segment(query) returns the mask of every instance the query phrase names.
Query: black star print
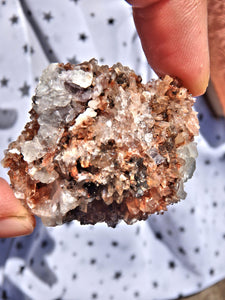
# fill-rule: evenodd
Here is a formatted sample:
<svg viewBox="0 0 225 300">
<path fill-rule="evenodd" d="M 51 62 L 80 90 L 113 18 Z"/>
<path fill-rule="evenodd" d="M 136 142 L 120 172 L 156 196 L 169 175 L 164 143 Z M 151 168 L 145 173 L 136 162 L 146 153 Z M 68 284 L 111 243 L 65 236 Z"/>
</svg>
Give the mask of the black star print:
<svg viewBox="0 0 225 300">
<path fill-rule="evenodd" d="M 193 214 L 195 213 L 195 208 L 191 208 L 190 213 Z"/>
<path fill-rule="evenodd" d="M 26 43 L 23 47 L 24 53 L 27 53 L 28 51 L 28 45 Z"/>
<path fill-rule="evenodd" d="M 178 250 L 181 254 L 185 255 L 186 253 L 186 251 L 181 247 L 179 247 Z"/>
<path fill-rule="evenodd" d="M 90 264 L 93 265 L 96 263 L 96 258 L 95 260 L 94 258 L 90 260 Z"/>
<path fill-rule="evenodd" d="M 20 266 L 18 273 L 21 274 L 23 274 L 24 270 L 25 270 L 25 266 L 23 265 L 24 266 Z"/>
<path fill-rule="evenodd" d="M 40 264 L 43 268 L 45 266 L 45 262 L 42 260 L 40 263 Z"/>
<path fill-rule="evenodd" d="M 79 39 L 84 42 L 88 37 L 87 37 L 85 33 L 81 33 L 79 36 Z"/>
<path fill-rule="evenodd" d="M 23 246 L 22 242 L 18 241 L 16 244 L 16 248 L 19 250 L 23 248 Z"/>
<path fill-rule="evenodd" d="M 33 54 L 34 52 L 34 50 L 32 46 L 30 48 L 30 54 Z"/>
<path fill-rule="evenodd" d="M 156 238 L 160 240 L 164 239 L 163 238 L 162 234 L 160 232 L 156 232 L 155 235 Z"/>
<path fill-rule="evenodd" d="M 68 58 L 67 59 L 70 64 L 75 64 L 75 65 L 79 63 L 77 59 L 76 60 L 76 56 L 72 56 L 74 57 Z"/>
<path fill-rule="evenodd" d="M 203 114 L 201 113 L 199 113 L 198 116 L 199 121 L 202 121 L 203 119 Z"/>
<path fill-rule="evenodd" d="M 170 261 L 169 263 L 169 267 L 170 269 L 174 269 L 176 266 L 176 265 L 174 261 Z"/>
<path fill-rule="evenodd" d="M 22 94 L 21 95 L 22 97 L 26 96 L 30 96 L 29 95 L 30 86 L 25 82 L 24 81 L 24 85 L 18 89 L 20 90 Z"/>
<path fill-rule="evenodd" d="M 29 47 L 27 44 L 26 43 L 23 47 L 24 53 L 28 53 L 29 48 L 30 48 L 30 55 L 31 54 L 35 53 L 34 52 L 34 50 L 32 46 Z"/>
<path fill-rule="evenodd" d="M 9 79 L 5 78 L 4 76 L 1 81 L 1 87 L 7 87 L 8 85 Z"/>
<path fill-rule="evenodd" d="M 47 240 L 43 240 L 41 244 L 41 247 L 44 248 L 48 245 L 48 241 Z"/>
<path fill-rule="evenodd" d="M 205 164 L 207 165 L 211 165 L 209 164 L 211 163 L 209 159 L 207 159 L 206 161 L 205 159 Z"/>
<path fill-rule="evenodd" d="M 117 247 L 118 246 L 118 242 L 116 241 L 112 241 L 112 243 L 111 243 L 113 247 Z"/>
<path fill-rule="evenodd" d="M 136 230 L 135 234 L 138 235 L 139 235 L 140 231 L 140 229 L 139 225 L 136 229 Z"/>
<path fill-rule="evenodd" d="M 214 274 L 214 269 L 210 269 L 209 272 L 209 273 L 212 277 Z"/>
<path fill-rule="evenodd" d="M 130 260 L 134 260 L 136 257 L 135 253 L 134 255 L 133 253 L 130 257 Z"/>
<path fill-rule="evenodd" d="M 123 274 L 119 271 L 115 272 L 113 279 L 114 278 L 115 279 L 119 279 L 122 275 Z"/>
<path fill-rule="evenodd" d="M 194 250 L 195 253 L 199 253 L 200 251 L 200 250 L 197 246 Z"/>
<path fill-rule="evenodd" d="M 32 266 L 34 263 L 34 258 L 31 258 L 29 264 L 30 262 L 30 266 Z"/>
<path fill-rule="evenodd" d="M 14 15 L 10 18 L 10 20 L 12 25 L 17 24 L 19 19 L 18 16 Z"/>
<path fill-rule="evenodd" d="M 180 227 L 179 228 L 180 233 L 181 232 L 185 232 L 185 228 L 182 226 Z"/>
<path fill-rule="evenodd" d="M 215 251 L 215 256 L 219 256 L 220 252 L 219 251 Z"/>
<path fill-rule="evenodd" d="M 5 5 L 6 3 L 6 1 L 2 1 L 2 5 Z"/>
<path fill-rule="evenodd" d="M 52 21 L 50 20 L 53 19 L 53 15 L 52 17 L 51 12 L 47 12 L 49 13 L 43 13 L 43 19 L 48 22 Z"/>
<path fill-rule="evenodd" d="M 115 21 L 113 18 L 109 18 L 111 19 L 108 19 L 108 23 L 109 25 L 113 25 Z"/>
<path fill-rule="evenodd" d="M 7 294 L 6 290 L 2 290 L 2 299 L 5 300 L 9 299 Z"/>
<path fill-rule="evenodd" d="M 220 158 L 220 160 L 225 162 L 225 152 Z"/>
<path fill-rule="evenodd" d="M 137 297 L 135 298 L 139 297 L 139 292 L 137 291 L 134 292 L 134 297 Z"/>
<path fill-rule="evenodd" d="M 79 0 L 69 0 L 75 3 L 76 4 L 77 4 Z"/>
<path fill-rule="evenodd" d="M 92 299 L 97 299 L 98 298 L 98 294 L 97 293 L 93 293 L 92 295 Z"/>
</svg>

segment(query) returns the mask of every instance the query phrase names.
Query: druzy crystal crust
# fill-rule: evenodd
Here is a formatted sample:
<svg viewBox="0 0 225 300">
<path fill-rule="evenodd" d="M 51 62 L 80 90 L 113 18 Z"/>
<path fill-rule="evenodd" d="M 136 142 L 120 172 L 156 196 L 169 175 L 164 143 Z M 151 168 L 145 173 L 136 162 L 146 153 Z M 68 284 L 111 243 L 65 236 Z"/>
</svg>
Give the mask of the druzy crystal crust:
<svg viewBox="0 0 225 300">
<path fill-rule="evenodd" d="M 130 225 L 137 220 L 144 220 L 151 214 L 164 211 L 168 205 L 186 197 L 182 184 L 193 175 L 197 153 L 194 138 L 199 128 L 196 114 L 192 109 L 194 101 L 185 88 L 179 86 L 177 82 L 168 76 L 142 85 L 140 77 L 127 67 L 123 66 L 119 63 L 111 67 L 98 65 L 95 59 L 78 65 L 52 63 L 43 73 L 37 86 L 30 113 L 31 120 L 16 141 L 11 143 L 6 151 L 3 166 L 9 168 L 9 175 L 15 195 L 34 214 L 40 217 L 46 226 L 55 226 L 75 219 L 84 224 L 94 224 L 98 222 L 105 222 L 110 226 L 115 226 L 121 219 Z"/>
</svg>

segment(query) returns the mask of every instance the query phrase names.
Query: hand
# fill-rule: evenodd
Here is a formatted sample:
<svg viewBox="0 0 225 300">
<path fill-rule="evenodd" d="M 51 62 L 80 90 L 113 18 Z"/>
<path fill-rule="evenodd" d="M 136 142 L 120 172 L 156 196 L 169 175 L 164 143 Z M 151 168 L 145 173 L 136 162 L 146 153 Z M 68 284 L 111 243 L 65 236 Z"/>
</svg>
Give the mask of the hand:
<svg viewBox="0 0 225 300">
<path fill-rule="evenodd" d="M 26 235 L 32 233 L 35 226 L 35 218 L 31 215 L 29 213 L 22 205 L 19 200 L 15 198 L 12 190 L 8 184 L 4 179 L 0 178 L 0 238 L 13 237 L 21 235 Z"/>
<path fill-rule="evenodd" d="M 143 48 L 149 63 L 159 76 L 167 74 L 179 78 L 184 86 L 195 96 L 205 93 L 209 77 L 209 56 L 207 30 L 207 0 L 127 0 L 133 7 L 133 13 L 135 24 L 141 40 Z"/>
</svg>

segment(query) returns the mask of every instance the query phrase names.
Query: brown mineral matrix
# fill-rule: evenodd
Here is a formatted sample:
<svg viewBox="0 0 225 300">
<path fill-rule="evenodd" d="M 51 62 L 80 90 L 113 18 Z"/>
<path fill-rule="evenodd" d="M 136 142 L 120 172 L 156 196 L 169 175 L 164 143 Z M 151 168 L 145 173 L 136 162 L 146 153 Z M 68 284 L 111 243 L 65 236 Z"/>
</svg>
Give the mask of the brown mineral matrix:
<svg viewBox="0 0 225 300">
<path fill-rule="evenodd" d="M 196 145 L 193 141 L 199 129 L 196 113 L 191 109 L 194 101 L 185 88 L 179 86 L 177 82 L 168 76 L 164 78 L 144 84 L 141 83 L 141 77 L 119 63 L 111 67 L 98 65 L 95 59 L 77 65 L 52 63 L 43 73 L 37 86 L 30 113 L 31 120 L 16 141 L 10 144 L 2 162 L 4 167 L 9 168 L 8 172 L 15 195 L 32 213 L 40 217 L 45 225 L 54 226 L 73 220 L 79 220 L 81 224 L 94 224 L 98 222 L 104 222 L 113 227 L 121 220 L 131 224 L 138 220 L 145 220 L 149 215 L 165 211 L 168 205 L 178 201 L 186 196 L 182 183 L 192 176 L 195 167 Z"/>
</svg>

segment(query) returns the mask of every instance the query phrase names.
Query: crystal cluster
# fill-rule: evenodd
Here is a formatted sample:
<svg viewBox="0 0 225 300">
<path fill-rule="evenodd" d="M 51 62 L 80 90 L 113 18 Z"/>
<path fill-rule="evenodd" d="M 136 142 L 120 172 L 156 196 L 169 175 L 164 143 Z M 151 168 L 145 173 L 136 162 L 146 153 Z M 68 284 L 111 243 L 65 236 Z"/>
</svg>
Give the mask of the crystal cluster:
<svg viewBox="0 0 225 300">
<path fill-rule="evenodd" d="M 183 183 L 193 175 L 197 153 L 194 138 L 199 128 L 196 113 L 191 109 L 194 101 L 185 88 L 179 86 L 178 82 L 169 76 L 146 84 L 141 84 L 141 77 L 119 63 L 111 67 L 98 65 L 96 59 L 76 65 L 53 63 L 43 73 L 37 86 L 30 113 L 31 120 L 16 141 L 10 144 L 3 160 L 3 166 L 9 168 L 9 175 L 15 195 L 32 213 L 40 217 L 45 225 L 53 226 L 76 219 L 82 224 L 94 224 L 98 222 L 104 222 L 113 227 L 122 219 L 130 225 L 137 220 L 144 220 L 151 214 L 164 211 L 168 205 L 185 198 L 186 194 L 183 189 Z"/>
</svg>

